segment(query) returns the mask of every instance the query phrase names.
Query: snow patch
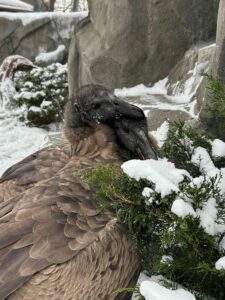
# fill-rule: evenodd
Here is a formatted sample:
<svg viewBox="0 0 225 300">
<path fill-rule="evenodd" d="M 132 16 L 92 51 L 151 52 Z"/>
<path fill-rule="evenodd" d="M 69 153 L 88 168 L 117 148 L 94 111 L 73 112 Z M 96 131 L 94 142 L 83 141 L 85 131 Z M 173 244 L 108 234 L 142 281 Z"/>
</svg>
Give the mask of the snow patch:
<svg viewBox="0 0 225 300">
<path fill-rule="evenodd" d="M 152 131 L 151 133 L 156 139 L 159 147 L 161 148 L 166 140 L 167 138 L 168 133 L 169 129 L 169 125 L 168 121 L 164 121 L 161 125 L 162 126 L 158 127 L 156 131 Z"/>
<path fill-rule="evenodd" d="M 218 139 L 214 139 L 216 140 L 213 140 L 211 144 L 212 144 L 212 153 L 213 157 L 224 157 L 225 155 L 225 143 L 222 141 Z"/>
<path fill-rule="evenodd" d="M 173 257 L 172 256 L 164 255 L 163 255 L 160 261 L 160 263 L 168 265 L 170 265 L 170 261 L 171 263 L 173 261 Z"/>
<path fill-rule="evenodd" d="M 129 88 L 123 87 L 125 88 L 119 89 L 115 89 L 114 94 L 118 97 L 128 97 L 145 96 L 149 94 L 154 95 L 162 95 L 166 94 L 166 84 L 168 80 L 168 78 L 164 78 L 166 79 L 161 80 L 156 83 L 151 87 L 148 87 L 143 84 L 140 84 L 136 86 Z"/>
<path fill-rule="evenodd" d="M 36 56 L 35 61 L 38 64 L 50 64 L 54 62 L 61 62 L 64 56 L 66 49 L 64 45 L 59 45 L 56 50 L 46 53 L 44 52 L 40 53 Z"/>
<path fill-rule="evenodd" d="M 214 165 L 206 149 L 202 147 L 197 147 L 194 152 L 191 159 L 191 162 L 197 166 L 198 166 L 201 172 L 209 177 L 213 177 L 217 175 L 219 171 Z"/>
<path fill-rule="evenodd" d="M 218 270 L 225 270 L 225 256 L 223 257 L 221 257 L 215 264 L 215 268 Z"/>
<path fill-rule="evenodd" d="M 0 14 L 0 18 L 5 18 L 11 20 L 20 20 L 24 26 L 28 25 L 34 21 L 45 18 L 49 18 L 52 19 L 56 17 L 59 18 L 61 17 L 62 18 L 68 19 L 69 17 L 76 18 L 83 18 L 87 16 L 88 14 L 88 12 L 84 11 L 86 12 L 65 13 L 63 12 L 54 12 L 30 13 L 15 13 L 1 12 Z"/>
<path fill-rule="evenodd" d="M 204 228 L 205 232 L 209 234 L 210 235 L 215 235 L 217 232 L 217 228 L 216 224 L 217 216 L 218 213 L 216 201 L 214 198 L 210 198 L 203 206 L 202 209 L 197 209 L 196 212 L 200 219 L 200 225 Z"/>
<path fill-rule="evenodd" d="M 140 286 L 140 290 L 141 294 L 145 297 L 146 300 L 193 300 L 197 299 L 191 293 L 183 289 L 171 290 L 166 288 L 155 282 L 151 281 L 143 281 Z"/>
<path fill-rule="evenodd" d="M 185 176 L 190 176 L 187 170 L 177 169 L 174 164 L 170 162 L 165 158 L 157 160 L 151 160 L 153 159 L 143 161 L 139 160 L 131 160 L 124 163 L 121 166 L 124 172 L 129 176 L 137 180 L 146 179 L 155 184 L 155 191 L 161 194 L 162 198 L 172 193 L 173 191 L 178 192 L 179 190 L 179 183 L 183 180 Z"/>
<path fill-rule="evenodd" d="M 196 63 L 194 69 L 189 71 L 190 72 L 187 73 L 192 75 L 185 81 L 184 86 L 183 84 L 181 89 L 180 85 L 179 81 L 173 85 L 173 96 L 168 96 L 171 100 L 177 103 L 187 103 L 191 101 L 196 94 L 198 88 L 201 83 L 203 78 L 202 74 L 207 68 L 209 63 L 207 62 L 203 62 L 201 63 Z"/>
<path fill-rule="evenodd" d="M 31 92 L 27 92 L 27 91 L 25 92 L 17 93 L 14 97 L 14 99 L 18 100 L 18 99 L 22 98 L 28 100 L 32 99 L 33 98 L 37 98 L 39 96 L 44 97 L 46 95 L 44 91 Z"/>
<path fill-rule="evenodd" d="M 40 113 L 41 112 L 41 108 L 36 106 L 31 106 L 29 109 L 29 111 L 36 112 Z"/>
<path fill-rule="evenodd" d="M 192 203 L 189 203 L 180 198 L 177 198 L 173 203 L 171 209 L 172 212 L 178 216 L 182 218 L 184 218 L 190 215 L 194 217 L 196 217 L 196 213 L 193 208 L 191 204 Z"/>
<path fill-rule="evenodd" d="M 0 171 L 0 175 L 9 167 L 15 163 L 45 146 L 49 143 L 48 136 L 48 132 L 43 129 L 32 127 L 26 127 L 23 123 L 19 122 L 16 118 L 12 116 L 12 112 L 8 117 L 6 111 L 1 110 L 0 113 Z M 2 116 L 5 119 L 1 119 Z"/>
</svg>

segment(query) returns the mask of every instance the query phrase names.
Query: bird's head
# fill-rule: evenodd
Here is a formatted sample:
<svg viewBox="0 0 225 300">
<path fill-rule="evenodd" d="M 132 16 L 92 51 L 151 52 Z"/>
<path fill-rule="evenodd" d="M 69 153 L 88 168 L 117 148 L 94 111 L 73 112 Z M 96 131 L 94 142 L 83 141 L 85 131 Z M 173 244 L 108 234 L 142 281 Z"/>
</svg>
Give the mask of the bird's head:
<svg viewBox="0 0 225 300">
<path fill-rule="evenodd" d="M 96 124 L 105 124 L 114 129 L 117 139 L 122 146 L 133 153 L 137 153 L 140 158 L 145 159 L 152 158 L 157 159 L 156 155 L 151 146 L 148 137 L 147 122 L 144 114 L 142 110 L 136 106 L 128 103 L 117 97 L 109 90 L 99 85 L 86 85 L 77 91 L 77 93 L 68 101 L 65 113 L 65 121 L 66 127 L 74 128 L 87 127 L 92 127 Z"/>
</svg>

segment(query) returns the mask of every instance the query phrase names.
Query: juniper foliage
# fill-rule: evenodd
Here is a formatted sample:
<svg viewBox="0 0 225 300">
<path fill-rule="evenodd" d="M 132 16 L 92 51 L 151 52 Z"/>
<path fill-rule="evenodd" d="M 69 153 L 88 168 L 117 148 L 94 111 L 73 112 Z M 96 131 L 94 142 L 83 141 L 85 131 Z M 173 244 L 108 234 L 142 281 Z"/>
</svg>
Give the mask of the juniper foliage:
<svg viewBox="0 0 225 300">
<path fill-rule="evenodd" d="M 211 105 L 207 107 L 208 111 L 216 118 L 223 119 L 225 119 L 225 86 L 223 82 L 218 78 L 216 78 L 210 74 L 204 73 L 204 75 L 207 79 L 207 89 L 209 90 L 211 97 L 212 95 L 212 100 L 213 100 Z"/>
<path fill-rule="evenodd" d="M 215 165 L 225 168 L 224 159 L 215 159 L 212 155 L 212 147 L 210 141 L 205 137 L 200 136 L 194 129 L 186 126 L 182 122 L 170 123 L 168 138 L 163 147 L 162 154 L 175 163 L 178 168 L 186 169 L 192 177 L 187 177 L 180 183 L 178 192 L 174 192 L 163 198 L 154 189 L 154 184 L 146 180 L 137 181 L 128 177 L 118 165 L 114 165 L 97 167 L 94 171 L 88 171 L 84 176 L 95 192 L 99 205 L 99 209 L 113 209 L 120 220 L 127 224 L 130 234 L 136 246 L 137 252 L 143 261 L 143 268 L 147 270 L 149 274 L 163 274 L 168 280 L 180 284 L 196 294 L 196 299 L 215 299 L 220 300 L 225 299 L 225 271 L 215 269 L 215 263 L 224 253 L 220 251 L 218 244 L 222 239 L 224 233 L 219 233 L 215 236 L 211 235 L 202 227 L 199 217 L 195 216 L 179 217 L 171 211 L 172 204 L 177 197 L 192 204 L 194 211 L 201 210 L 211 198 L 215 199 L 218 212 L 217 217 L 217 223 L 224 224 L 225 220 L 225 196 L 221 194 L 218 184 L 220 176 L 209 178 L 203 175 L 198 167 L 191 162 L 191 157 L 197 147 L 203 147 L 207 149 Z M 149 197 L 152 201 L 142 196 L 142 192 L 145 187 L 150 187 L 153 191 Z M 192 178 L 203 176 L 202 183 L 194 184 Z M 173 258 L 166 262 L 161 259 L 165 255 Z"/>
<path fill-rule="evenodd" d="M 11 107 L 23 107 L 26 109 L 21 116 L 21 119 L 25 120 L 28 124 L 39 126 L 62 121 L 64 108 L 68 95 L 67 67 L 58 63 L 55 63 L 45 67 L 34 69 L 29 72 L 17 72 L 15 79 L 15 85 L 17 93 L 13 97 L 10 102 Z"/>
</svg>

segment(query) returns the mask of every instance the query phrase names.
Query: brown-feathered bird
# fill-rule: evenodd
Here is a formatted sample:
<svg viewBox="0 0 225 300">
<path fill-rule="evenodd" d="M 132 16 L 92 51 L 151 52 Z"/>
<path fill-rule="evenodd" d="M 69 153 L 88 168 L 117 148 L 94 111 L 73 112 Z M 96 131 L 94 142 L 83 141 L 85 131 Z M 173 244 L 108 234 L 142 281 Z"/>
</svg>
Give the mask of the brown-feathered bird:
<svg viewBox="0 0 225 300">
<path fill-rule="evenodd" d="M 59 146 L 52 146 L 42 150 L 20 162 L 6 171 L 1 180 L 2 190 L 12 189 L 11 196 L 0 204 L 0 299 L 43 299 L 78 300 L 129 299 L 127 295 L 116 296 L 113 292 L 118 288 L 131 286 L 135 284 L 140 267 L 139 261 L 132 243 L 127 237 L 127 231 L 126 226 L 117 220 L 112 211 L 99 212 L 92 192 L 89 186 L 83 179 L 81 171 L 94 166 L 115 162 L 120 164 L 122 160 L 118 152 L 118 143 L 122 145 L 132 152 L 136 152 L 144 158 L 157 158 L 148 141 L 146 121 L 142 110 L 117 98 L 108 90 L 101 86 L 95 85 L 89 85 L 80 89 L 73 98 L 68 101 L 65 114 L 65 135 L 70 143 Z"/>
</svg>

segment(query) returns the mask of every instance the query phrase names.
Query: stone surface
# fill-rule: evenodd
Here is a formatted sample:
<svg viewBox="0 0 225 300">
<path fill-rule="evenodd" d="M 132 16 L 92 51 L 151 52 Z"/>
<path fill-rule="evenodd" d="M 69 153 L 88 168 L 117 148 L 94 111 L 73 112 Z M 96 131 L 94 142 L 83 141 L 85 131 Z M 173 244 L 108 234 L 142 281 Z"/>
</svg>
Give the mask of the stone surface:
<svg viewBox="0 0 225 300">
<path fill-rule="evenodd" d="M 220 0 L 219 10 L 218 17 L 217 26 L 216 43 L 216 47 L 214 55 L 212 57 L 210 64 L 210 68 L 209 73 L 213 75 L 214 77 L 218 78 L 225 83 L 225 0 Z M 201 126 L 203 126 L 206 132 L 212 136 L 217 137 L 225 141 L 225 120 L 220 118 L 220 119 L 214 116 L 209 112 L 208 107 L 215 105 L 215 101 L 213 97 L 205 87 L 207 86 L 207 82 L 203 82 L 204 85 L 198 95 L 198 101 L 202 103 L 202 106 L 200 116 Z"/>
<path fill-rule="evenodd" d="M 184 56 L 175 66 L 170 73 L 168 77 L 167 88 L 167 95 L 181 95 L 185 93 L 189 92 L 189 94 L 195 96 L 197 89 L 203 77 L 202 74 L 207 72 L 210 61 L 215 49 L 215 43 L 206 44 L 195 46 L 185 52 Z"/>
<path fill-rule="evenodd" d="M 89 0 L 89 6 L 90 16 L 86 19 L 81 21 L 72 40 L 69 57 L 69 71 L 70 95 L 83 84 L 92 83 L 102 84 L 110 88 L 126 86 L 132 86 L 142 83 L 147 84 L 152 83 L 167 76 L 172 68 L 182 57 L 186 50 L 199 41 L 206 41 L 215 37 L 218 0 L 173 0 L 169 1 L 159 0 L 144 0 L 140 1 L 132 0 L 119 0 L 115 1 L 111 0 Z"/>
<path fill-rule="evenodd" d="M 186 121 L 190 119 L 191 118 L 188 112 L 187 112 L 180 110 L 172 110 L 164 109 L 166 110 L 160 109 L 153 109 L 147 114 L 147 118 L 149 126 L 149 130 L 155 130 L 165 121 Z"/>
<path fill-rule="evenodd" d="M 68 14 L 62 13 L 17 13 L 19 14 L 11 13 L 0 13 L 0 64 L 9 55 L 19 54 L 33 61 L 36 56 L 41 52 L 49 52 L 55 50 L 59 44 L 64 44 L 67 50 L 68 50 L 72 33 L 76 25 L 86 14 L 78 13 L 72 13 Z"/>
<path fill-rule="evenodd" d="M 124 100 L 130 103 L 138 106 L 142 108 L 147 118 L 149 131 L 153 131 L 157 129 L 165 121 L 186 121 L 192 119 L 192 114 L 190 114 L 190 109 L 188 105 L 184 104 L 177 104 L 169 99 L 163 95 L 159 95 L 149 94 L 144 97 L 142 96 L 127 97 L 123 97 Z"/>
</svg>

